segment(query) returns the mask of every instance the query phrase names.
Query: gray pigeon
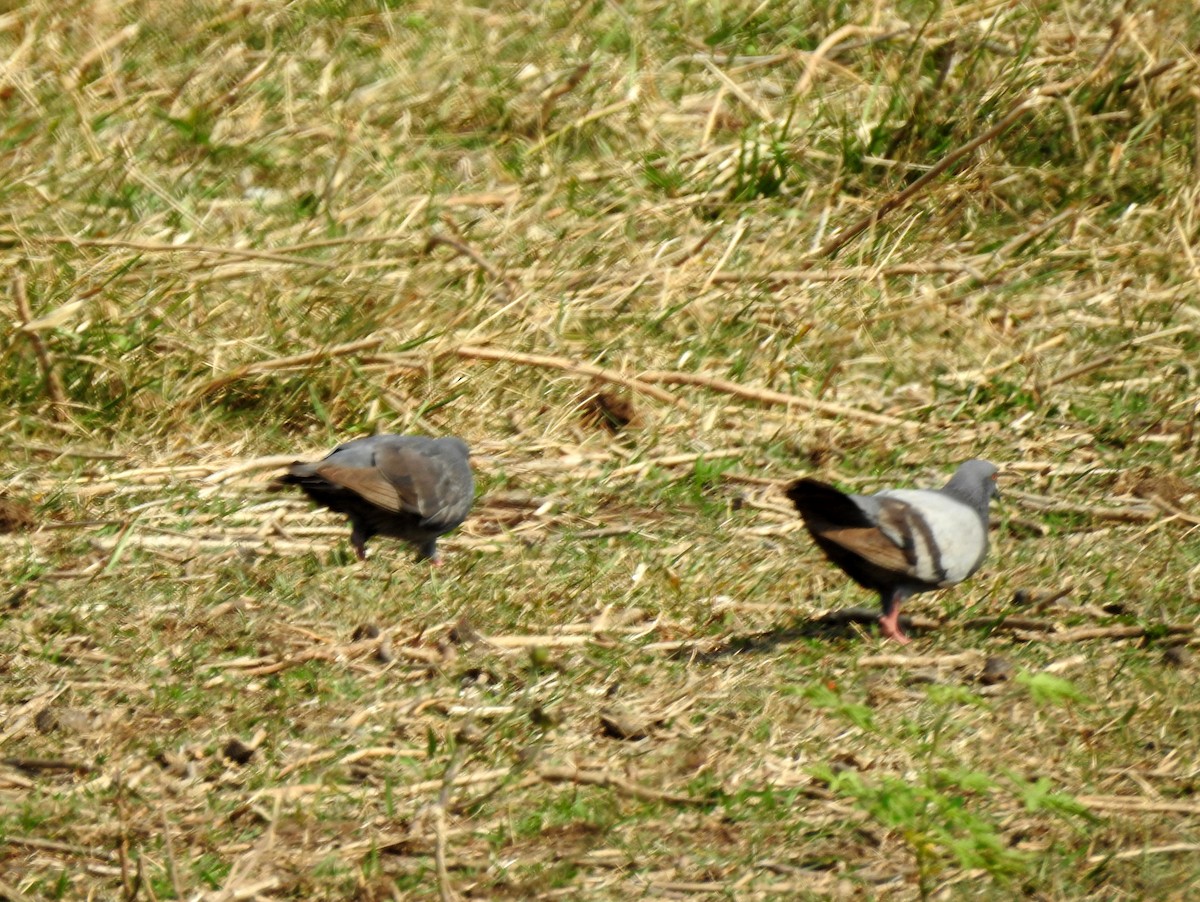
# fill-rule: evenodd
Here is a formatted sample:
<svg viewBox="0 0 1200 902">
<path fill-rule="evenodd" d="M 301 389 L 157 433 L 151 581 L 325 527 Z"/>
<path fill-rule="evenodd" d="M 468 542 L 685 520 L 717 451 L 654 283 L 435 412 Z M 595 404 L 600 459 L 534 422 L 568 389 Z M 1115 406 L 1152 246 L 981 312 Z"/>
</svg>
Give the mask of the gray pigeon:
<svg viewBox="0 0 1200 902">
<path fill-rule="evenodd" d="M 880 621 L 882 634 L 903 644 L 909 641 L 899 627 L 899 605 L 911 595 L 957 584 L 973 574 L 983 562 L 988 549 L 988 512 L 990 499 L 997 494 L 996 467 L 985 460 L 972 459 L 961 465 L 944 488 L 936 490 L 891 489 L 867 496 L 844 493 L 827 484 L 807 477 L 794 481 L 786 491 L 816 543 L 828 557 L 862 587 L 879 592 L 883 611 Z"/>
<path fill-rule="evenodd" d="M 418 558 L 440 563 L 436 543 L 437 537 L 459 526 L 467 517 L 474 499 L 474 483 L 468 460 L 469 448 L 459 437 L 432 439 L 418 436 L 376 435 L 341 444 L 320 461 L 314 463 L 294 462 L 279 482 L 300 486 L 314 502 L 348 516 L 352 527 L 351 543 L 359 559 L 365 559 L 365 543 L 376 534 L 400 538 L 416 546 Z"/>
</svg>

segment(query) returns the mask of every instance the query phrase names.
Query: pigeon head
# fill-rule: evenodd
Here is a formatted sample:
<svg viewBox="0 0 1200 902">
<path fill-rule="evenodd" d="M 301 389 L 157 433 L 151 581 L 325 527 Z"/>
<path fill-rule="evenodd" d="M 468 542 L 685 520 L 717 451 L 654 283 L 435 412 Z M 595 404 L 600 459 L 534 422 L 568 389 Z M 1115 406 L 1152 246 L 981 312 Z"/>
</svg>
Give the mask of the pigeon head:
<svg viewBox="0 0 1200 902">
<path fill-rule="evenodd" d="M 991 498 L 999 495 L 996 479 L 998 468 L 990 462 L 980 459 L 971 459 L 960 465 L 942 491 L 970 505 L 982 514 L 986 513 Z"/>
<path fill-rule="evenodd" d="M 449 446 L 452 446 L 465 457 L 470 457 L 470 450 L 465 441 L 455 436 L 450 436 L 442 439 L 443 443 Z"/>
</svg>

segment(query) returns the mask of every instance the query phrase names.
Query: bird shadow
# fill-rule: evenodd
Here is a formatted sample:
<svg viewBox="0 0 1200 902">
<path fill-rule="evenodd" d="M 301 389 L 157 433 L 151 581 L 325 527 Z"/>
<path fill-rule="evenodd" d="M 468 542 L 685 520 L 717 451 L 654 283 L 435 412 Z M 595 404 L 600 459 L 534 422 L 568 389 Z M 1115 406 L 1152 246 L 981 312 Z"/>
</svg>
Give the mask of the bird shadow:
<svg viewBox="0 0 1200 902">
<path fill-rule="evenodd" d="M 750 634 L 730 636 L 715 648 L 703 650 L 681 648 L 674 653 L 675 657 L 705 663 L 737 655 L 769 653 L 781 646 L 805 640 L 832 642 L 863 638 L 863 626 L 877 631 L 879 616 L 878 608 L 851 607 L 828 613 L 820 617 L 799 619 L 788 625 Z M 900 625 L 909 636 L 917 636 L 927 631 L 904 615 L 900 617 Z"/>
</svg>

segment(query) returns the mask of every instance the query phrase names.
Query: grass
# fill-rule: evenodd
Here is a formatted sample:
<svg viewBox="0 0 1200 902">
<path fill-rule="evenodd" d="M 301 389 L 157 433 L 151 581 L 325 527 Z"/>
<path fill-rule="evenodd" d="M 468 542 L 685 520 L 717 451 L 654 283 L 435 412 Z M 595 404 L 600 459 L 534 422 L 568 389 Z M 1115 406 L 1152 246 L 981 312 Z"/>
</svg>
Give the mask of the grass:
<svg viewBox="0 0 1200 902">
<path fill-rule="evenodd" d="M 13 899 L 780 898 L 1186 898 L 1200 887 L 1200 710 L 1193 693 L 1200 575 L 1196 265 L 1196 17 L 1077 3 L 1039 4 L 395 4 L 31 4 L 0 15 L 0 267 L 9 332 L 0 354 L 4 449 L 0 480 L 0 895 Z M 821 618 L 872 601 L 821 558 L 778 488 L 805 472 L 857 489 L 934 484 L 972 455 L 1005 468 L 989 561 L 967 585 L 910 602 L 918 640 L 905 651 L 880 645 L 874 627 Z M 374 431 L 461 434 L 472 446 L 480 496 L 472 519 L 444 541 L 446 566 L 434 572 L 385 539 L 358 565 L 342 523 L 268 487 L 280 463 Z M 1009 679 L 981 681 L 988 657 L 1008 662 Z"/>
</svg>

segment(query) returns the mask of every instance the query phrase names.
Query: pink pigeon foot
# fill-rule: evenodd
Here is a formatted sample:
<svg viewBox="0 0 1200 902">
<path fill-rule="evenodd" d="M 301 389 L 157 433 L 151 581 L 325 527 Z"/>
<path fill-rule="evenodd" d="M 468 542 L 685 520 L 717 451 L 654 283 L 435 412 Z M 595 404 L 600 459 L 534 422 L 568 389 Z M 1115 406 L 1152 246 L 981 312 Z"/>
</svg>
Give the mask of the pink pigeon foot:
<svg viewBox="0 0 1200 902">
<path fill-rule="evenodd" d="M 894 640 L 900 644 L 909 644 L 911 640 L 902 631 L 899 624 L 899 610 L 897 606 L 888 614 L 881 616 L 879 620 L 882 635 L 886 638 Z"/>
</svg>

